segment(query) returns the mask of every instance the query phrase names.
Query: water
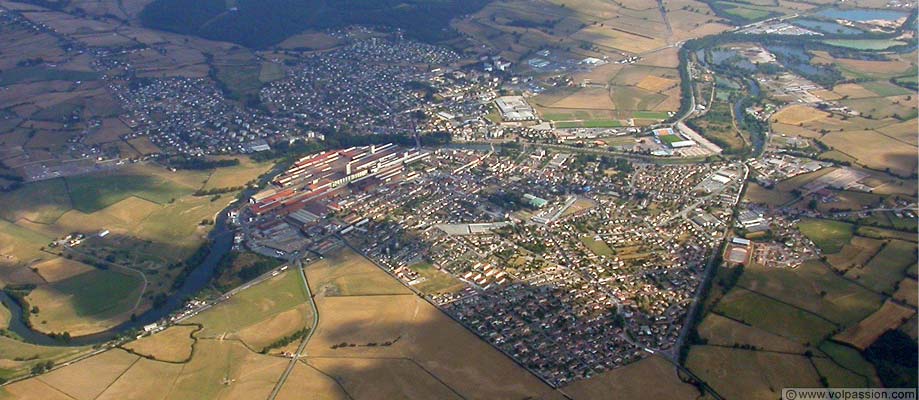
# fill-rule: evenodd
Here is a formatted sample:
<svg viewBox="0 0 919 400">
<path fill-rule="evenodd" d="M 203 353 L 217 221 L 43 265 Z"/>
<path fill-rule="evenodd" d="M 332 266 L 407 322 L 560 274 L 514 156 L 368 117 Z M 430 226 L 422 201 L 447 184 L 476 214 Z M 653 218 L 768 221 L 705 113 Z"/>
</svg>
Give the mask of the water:
<svg viewBox="0 0 919 400">
<path fill-rule="evenodd" d="M 194 296 L 209 284 L 221 259 L 232 249 L 234 235 L 227 223 L 227 212 L 233 204 L 216 217 L 215 226 L 208 236 L 209 253 L 202 262 L 189 273 L 179 289 L 169 296 L 161 306 L 151 309 L 131 320 L 104 331 L 95 334 L 73 337 L 67 342 L 59 341 L 44 334 L 33 330 L 25 324 L 27 316 L 18 304 L 4 292 L 0 291 L 0 301 L 9 309 L 11 316 L 8 330 L 16 334 L 24 341 L 33 344 L 51 346 L 86 346 L 105 342 L 113 339 L 123 332 L 135 329 L 160 320 L 183 307 L 188 299 Z M 261 184 L 265 183 L 280 171 L 283 166 L 279 165 L 261 179 Z M 256 189 L 248 189 L 243 193 L 243 198 L 250 196 Z"/>
<path fill-rule="evenodd" d="M 825 69 L 809 64 L 812 56 L 803 49 L 798 47 L 778 46 L 768 46 L 768 50 L 776 54 L 780 62 L 787 67 L 802 75 L 809 76 L 814 76 L 828 73 Z"/>
<path fill-rule="evenodd" d="M 25 324 L 27 316 L 18 304 L 5 293 L 0 292 L 0 301 L 9 309 L 11 316 L 8 330 L 16 334 L 24 341 L 33 344 L 51 346 L 86 346 L 105 342 L 115 338 L 121 332 L 138 328 L 157 321 L 165 317 L 183 307 L 187 299 L 194 296 L 210 282 L 221 259 L 232 248 L 233 240 L 233 233 L 226 224 L 227 212 L 222 212 L 215 222 L 214 228 L 208 236 L 210 240 L 208 244 L 210 251 L 205 260 L 190 272 L 180 288 L 168 298 L 164 304 L 159 307 L 151 309 L 137 317 L 132 321 L 128 321 L 102 332 L 88 335 L 73 337 L 67 342 L 59 341 L 44 334 L 33 330 Z"/>
<path fill-rule="evenodd" d="M 746 58 L 742 56 L 737 52 L 732 50 L 720 50 L 716 49 L 711 51 L 713 64 L 720 65 L 729 65 L 747 71 L 751 72 L 756 70 L 756 66 Z"/>
<path fill-rule="evenodd" d="M 818 16 L 835 19 L 842 19 L 862 22 L 876 20 L 884 20 L 893 21 L 907 16 L 905 12 L 890 10 L 862 9 L 846 9 L 830 8 L 817 13 Z"/>
<path fill-rule="evenodd" d="M 861 30 L 846 26 L 833 22 L 804 19 L 800 19 L 793 22 L 796 25 L 828 34 L 851 35 L 855 35 L 863 33 Z"/>
</svg>

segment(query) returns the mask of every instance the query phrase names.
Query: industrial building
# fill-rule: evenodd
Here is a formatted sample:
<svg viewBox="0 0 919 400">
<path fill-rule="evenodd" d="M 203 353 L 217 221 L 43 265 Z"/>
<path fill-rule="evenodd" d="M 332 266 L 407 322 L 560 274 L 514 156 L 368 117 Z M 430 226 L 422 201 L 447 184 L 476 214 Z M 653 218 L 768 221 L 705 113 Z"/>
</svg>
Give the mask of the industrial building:
<svg viewBox="0 0 919 400">
<path fill-rule="evenodd" d="M 350 183 L 372 178 L 386 183 L 401 176 L 408 164 L 426 158 L 430 153 L 417 149 L 404 150 L 393 144 L 351 147 L 347 149 L 326 151 L 300 158 L 289 169 L 272 180 L 270 187 L 250 197 L 251 209 L 257 216 L 278 209 L 285 215 L 300 210 L 309 201 L 321 198 Z M 310 214 L 301 213 L 296 216 L 302 219 L 310 219 Z"/>
<path fill-rule="evenodd" d="M 522 96 L 503 96 L 495 99 L 495 105 L 497 106 L 503 120 L 506 121 L 528 121 L 537 119 L 534 109 L 526 102 Z"/>
</svg>

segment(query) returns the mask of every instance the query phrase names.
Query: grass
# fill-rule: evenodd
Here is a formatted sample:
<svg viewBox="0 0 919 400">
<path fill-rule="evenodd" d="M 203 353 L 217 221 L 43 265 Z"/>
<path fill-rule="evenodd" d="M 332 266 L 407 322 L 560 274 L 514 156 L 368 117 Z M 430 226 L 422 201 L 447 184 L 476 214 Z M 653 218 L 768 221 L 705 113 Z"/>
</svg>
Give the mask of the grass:
<svg viewBox="0 0 919 400">
<path fill-rule="evenodd" d="M 707 344 L 727 346 L 742 345 L 749 345 L 761 350 L 802 354 L 806 351 L 806 347 L 799 343 L 772 333 L 733 320 L 714 313 L 708 313 L 698 327 L 699 335 L 707 340 Z"/>
<path fill-rule="evenodd" d="M 176 199 L 193 193 L 194 189 L 181 186 L 160 177 L 130 172 L 112 174 L 80 176 L 67 179 L 74 208 L 85 213 L 90 213 L 101 210 L 130 196 L 134 196 L 160 204 L 170 203 Z"/>
<path fill-rule="evenodd" d="M 595 240 L 592 236 L 586 235 L 581 237 L 581 241 L 590 251 L 599 256 L 610 256 L 614 254 L 612 249 L 604 242 L 601 240 Z"/>
<path fill-rule="evenodd" d="M 329 296 L 345 296 L 411 293 L 408 289 L 392 278 L 367 259 L 349 250 L 344 250 L 327 256 L 325 259 L 307 266 L 306 271 L 313 291 L 318 292 L 323 291 Z M 318 282 L 324 282 L 321 286 Z"/>
<path fill-rule="evenodd" d="M 307 298 L 298 272 L 289 268 L 286 272 L 245 290 L 232 297 L 227 301 L 220 304 L 193 318 L 189 322 L 202 324 L 205 328 L 199 333 L 199 337 L 211 337 L 234 333 L 258 323 L 268 317 L 285 311 L 306 303 Z"/>
<path fill-rule="evenodd" d="M 779 399 L 781 387 L 820 387 L 819 377 L 805 356 L 710 346 L 692 346 L 685 364 L 692 372 L 711 385 L 721 395 L 728 399 Z"/>
<path fill-rule="evenodd" d="M 824 358 L 816 358 L 815 356 L 812 360 L 820 375 L 826 378 L 829 387 L 868 387 L 869 381 L 865 376 L 860 375 L 837 364 L 833 360 Z"/>
<path fill-rule="evenodd" d="M 859 50 L 884 50 L 891 47 L 902 45 L 907 43 L 901 41 L 882 39 L 834 39 L 832 40 L 825 40 L 824 43 L 834 46 Z"/>
<path fill-rule="evenodd" d="M 418 290 L 426 294 L 455 292 L 463 289 L 466 286 L 460 281 L 451 275 L 435 268 L 429 263 L 419 263 L 408 267 L 426 279 L 422 282 L 414 286 Z"/>
<path fill-rule="evenodd" d="M 160 360 L 172 362 L 183 362 L 192 356 L 192 348 L 194 341 L 190 335 L 199 328 L 195 326 L 182 325 L 171 327 L 154 335 L 144 337 L 138 340 L 123 345 L 123 347 L 135 353 Z"/>
<path fill-rule="evenodd" d="M 885 245 L 864 267 L 851 269 L 846 273 L 846 277 L 857 280 L 862 284 L 876 291 L 888 294 L 892 294 L 897 283 L 905 277 L 907 269 L 917 262 L 916 254 L 917 246 L 912 243 L 896 240 L 892 240 Z"/>
<path fill-rule="evenodd" d="M 746 268 L 737 285 L 757 292 L 819 315 L 838 324 L 846 325 L 856 323 L 880 307 L 884 298 L 838 275 L 828 265 L 816 260 L 805 262 L 798 269 L 777 269 L 754 266 Z"/>
<path fill-rule="evenodd" d="M 859 351 L 851 347 L 831 341 L 825 341 L 819 345 L 819 349 L 834 361 L 843 367 L 857 374 L 867 377 L 869 381 L 875 382 L 875 369 L 868 361 L 863 358 Z"/>
<path fill-rule="evenodd" d="M 663 120 L 669 118 L 669 113 L 665 112 L 641 111 L 637 111 L 632 113 L 633 118 L 644 119 L 654 119 Z"/>
<path fill-rule="evenodd" d="M 824 219 L 815 219 L 807 218 L 801 220 L 798 224 L 797 228 L 825 253 L 829 254 L 839 252 L 845 244 L 850 241 L 854 233 L 854 226 L 848 223 Z"/>
<path fill-rule="evenodd" d="M 24 218 L 30 221 L 42 224 L 51 224 L 71 208 L 69 194 L 63 179 L 53 179 L 24 185 L 15 191 L 0 193 L 0 201 L 4 206 L 0 208 L 0 217 L 12 221 Z"/>
<path fill-rule="evenodd" d="M 5 86 L 22 83 L 62 80 L 63 81 L 85 81 L 96 80 L 100 77 L 99 73 L 91 71 L 79 71 L 62 69 L 50 68 L 42 66 L 35 66 L 31 67 L 19 67 L 5 70 L 0 78 L 0 82 Z"/>
<path fill-rule="evenodd" d="M 818 343 L 835 330 L 836 326 L 808 312 L 744 289 L 735 288 L 724 297 L 715 307 L 715 311 L 758 328 L 796 341 L 806 345 Z"/>
<path fill-rule="evenodd" d="M 68 331 L 73 335 L 90 333 L 104 329 L 121 321 L 112 321 L 111 319 L 130 312 L 136 303 L 141 293 L 142 281 L 140 277 L 106 270 L 93 270 L 51 284 L 38 287 L 28 297 L 30 305 L 39 307 L 39 313 L 30 315 L 30 320 L 36 329 L 47 332 L 57 332 Z"/>
</svg>

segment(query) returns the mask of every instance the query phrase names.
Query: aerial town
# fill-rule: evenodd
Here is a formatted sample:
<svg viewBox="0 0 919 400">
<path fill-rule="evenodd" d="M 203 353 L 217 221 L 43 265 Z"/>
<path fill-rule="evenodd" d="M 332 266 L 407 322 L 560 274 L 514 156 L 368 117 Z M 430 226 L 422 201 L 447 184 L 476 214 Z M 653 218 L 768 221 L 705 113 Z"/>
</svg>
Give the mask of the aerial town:
<svg viewBox="0 0 919 400">
<path fill-rule="evenodd" d="M 731 208 L 738 203 L 740 186 L 748 171 L 743 164 L 731 163 L 665 167 L 580 156 L 566 158 L 539 152 L 510 152 L 506 150 L 450 148 L 422 152 L 389 144 L 331 151 L 305 156 L 271 181 L 273 186 L 252 196 L 247 211 L 238 216 L 246 233 L 238 239 L 264 252 L 285 256 L 310 252 L 324 253 L 337 246 L 353 246 L 462 324 L 556 387 L 648 356 L 644 349 L 667 352 L 679 345 L 686 312 L 695 297 L 706 266 L 718 244 L 733 227 Z"/>
</svg>

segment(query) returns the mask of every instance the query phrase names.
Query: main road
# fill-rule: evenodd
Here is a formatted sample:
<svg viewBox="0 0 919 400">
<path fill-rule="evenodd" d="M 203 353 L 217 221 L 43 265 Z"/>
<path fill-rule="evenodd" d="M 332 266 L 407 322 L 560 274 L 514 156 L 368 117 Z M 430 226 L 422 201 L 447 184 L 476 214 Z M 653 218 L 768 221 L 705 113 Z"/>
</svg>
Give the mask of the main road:
<svg viewBox="0 0 919 400">
<path fill-rule="evenodd" d="M 311 307 L 313 315 L 313 323 L 307 334 L 300 343 L 295 353 L 291 356 L 291 360 L 270 394 L 267 400 L 274 400 L 291 373 L 293 369 L 303 353 L 306 346 L 318 327 L 319 319 L 319 314 L 306 277 L 304 267 L 301 260 L 297 260 L 297 268 L 300 274 L 306 295 Z"/>
</svg>

